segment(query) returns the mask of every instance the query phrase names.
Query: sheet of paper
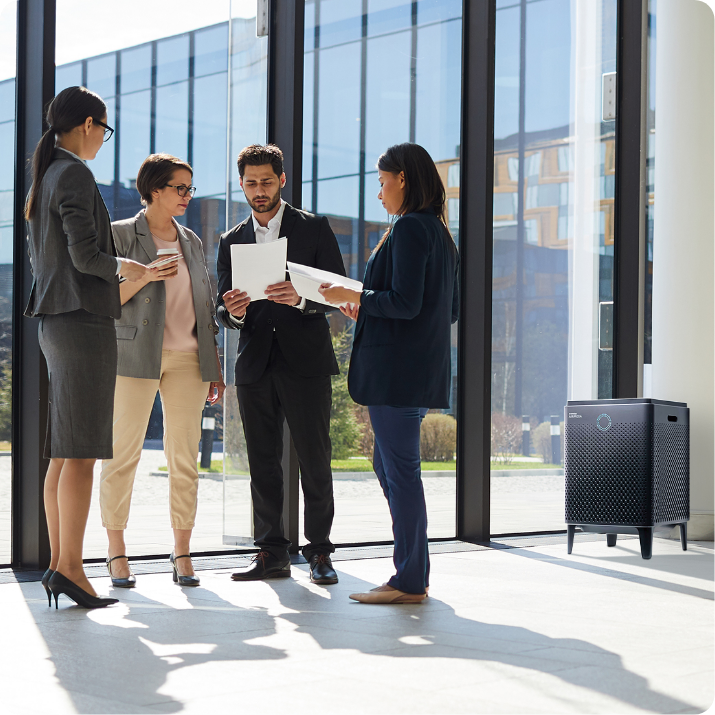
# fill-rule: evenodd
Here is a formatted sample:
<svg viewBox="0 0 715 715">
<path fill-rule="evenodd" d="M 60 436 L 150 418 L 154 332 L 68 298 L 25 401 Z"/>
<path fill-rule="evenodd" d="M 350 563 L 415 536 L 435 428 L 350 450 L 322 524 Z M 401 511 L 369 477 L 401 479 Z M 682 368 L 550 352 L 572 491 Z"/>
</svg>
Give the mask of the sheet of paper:
<svg viewBox="0 0 715 715">
<path fill-rule="evenodd" d="M 287 262 L 291 280 L 299 296 L 318 303 L 335 307 L 337 304 L 329 303 L 319 292 L 319 285 L 326 283 L 333 283 L 355 291 L 362 291 L 363 285 L 358 281 L 333 273 L 304 265 Z M 348 303 L 341 303 L 342 307 Z"/>
<path fill-rule="evenodd" d="M 266 244 L 235 244 L 231 246 L 232 288 L 247 292 L 252 301 L 267 299 L 265 292 L 268 286 L 286 281 L 286 269 L 287 239 L 283 238 Z"/>
</svg>

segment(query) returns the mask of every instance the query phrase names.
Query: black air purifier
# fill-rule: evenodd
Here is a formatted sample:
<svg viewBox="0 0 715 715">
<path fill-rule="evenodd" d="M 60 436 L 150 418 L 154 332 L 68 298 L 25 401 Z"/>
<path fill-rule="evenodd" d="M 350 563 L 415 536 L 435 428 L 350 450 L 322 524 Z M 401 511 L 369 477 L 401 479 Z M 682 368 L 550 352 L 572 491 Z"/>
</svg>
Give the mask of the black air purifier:
<svg viewBox="0 0 715 715">
<path fill-rule="evenodd" d="M 689 410 L 686 404 L 652 399 L 617 399 L 590 401 L 569 401 L 565 410 L 565 516 L 568 534 L 568 554 L 572 552 L 575 531 L 577 526 L 583 531 L 606 534 L 608 546 L 615 546 L 618 534 L 637 534 L 640 539 L 641 553 L 644 560 L 652 557 L 653 528 L 679 525 L 682 548 L 687 549 L 687 522 L 689 518 Z"/>
</svg>

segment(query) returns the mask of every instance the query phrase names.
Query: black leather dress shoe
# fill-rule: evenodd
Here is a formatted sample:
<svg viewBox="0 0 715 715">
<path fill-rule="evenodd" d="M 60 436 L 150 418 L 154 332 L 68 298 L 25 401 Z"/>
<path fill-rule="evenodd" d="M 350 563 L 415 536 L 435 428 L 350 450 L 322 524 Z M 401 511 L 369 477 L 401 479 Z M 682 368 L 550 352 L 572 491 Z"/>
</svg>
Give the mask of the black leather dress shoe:
<svg viewBox="0 0 715 715">
<path fill-rule="evenodd" d="M 314 554 L 310 559 L 310 578 L 313 583 L 320 584 L 334 584 L 338 582 L 338 576 L 332 565 L 330 557 L 325 554 Z"/>
<path fill-rule="evenodd" d="M 290 577 L 291 573 L 290 558 L 288 554 L 281 557 L 277 557 L 266 551 L 260 551 L 253 557 L 251 565 L 232 574 L 232 580 L 239 581 L 246 581 Z"/>
</svg>

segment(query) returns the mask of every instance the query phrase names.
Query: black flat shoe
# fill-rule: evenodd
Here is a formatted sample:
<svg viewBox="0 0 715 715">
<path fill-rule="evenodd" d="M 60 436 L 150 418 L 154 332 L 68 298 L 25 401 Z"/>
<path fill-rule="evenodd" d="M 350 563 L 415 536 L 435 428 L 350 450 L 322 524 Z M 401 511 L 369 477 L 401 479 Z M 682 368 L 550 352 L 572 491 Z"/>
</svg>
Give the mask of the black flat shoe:
<svg viewBox="0 0 715 715">
<path fill-rule="evenodd" d="M 105 607 L 118 602 L 118 599 L 97 597 L 93 596 L 78 586 L 59 572 L 55 571 L 49 581 L 49 587 L 55 599 L 56 609 L 58 608 L 58 599 L 61 594 L 64 594 L 74 601 L 78 606 L 89 609 Z"/>
<path fill-rule="evenodd" d="M 188 586 L 192 587 L 200 585 L 200 578 L 194 575 L 186 576 L 179 574 L 175 561 L 182 558 L 191 558 L 189 554 L 184 555 L 174 556 L 173 551 L 169 558 L 172 565 L 173 573 L 173 579 L 174 583 L 177 583 L 182 586 Z"/>
<path fill-rule="evenodd" d="M 251 565 L 232 574 L 232 580 L 237 581 L 246 581 L 290 577 L 291 573 L 290 558 L 288 554 L 283 557 L 277 557 L 266 551 L 260 551 L 253 557 Z"/>
<path fill-rule="evenodd" d="M 49 587 L 49 583 L 51 576 L 55 573 L 52 569 L 48 568 L 44 574 L 42 578 L 41 582 L 47 594 L 48 598 L 48 607 L 51 607 L 51 598 L 52 594 Z"/>
<path fill-rule="evenodd" d="M 113 586 L 119 588 L 133 588 L 136 584 L 136 576 L 130 571 L 130 576 L 123 578 L 117 578 L 113 576 L 111 566 L 112 562 L 117 559 L 128 559 L 127 555 L 121 555 L 106 559 L 106 564 L 111 580 Z"/>
<path fill-rule="evenodd" d="M 310 581 L 316 584 L 333 584 L 338 583 L 338 576 L 332 565 L 330 557 L 325 554 L 313 554 L 310 558 Z"/>
</svg>

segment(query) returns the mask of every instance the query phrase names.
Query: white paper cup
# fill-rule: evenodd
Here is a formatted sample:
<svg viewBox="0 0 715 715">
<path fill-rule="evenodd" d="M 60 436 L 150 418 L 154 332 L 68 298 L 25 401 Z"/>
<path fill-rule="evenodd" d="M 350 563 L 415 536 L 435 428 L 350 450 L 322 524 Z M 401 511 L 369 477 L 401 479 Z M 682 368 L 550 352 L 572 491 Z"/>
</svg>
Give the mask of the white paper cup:
<svg viewBox="0 0 715 715">
<path fill-rule="evenodd" d="M 178 248 L 163 248 L 157 250 L 157 256 L 167 256 L 179 254 Z"/>
</svg>

